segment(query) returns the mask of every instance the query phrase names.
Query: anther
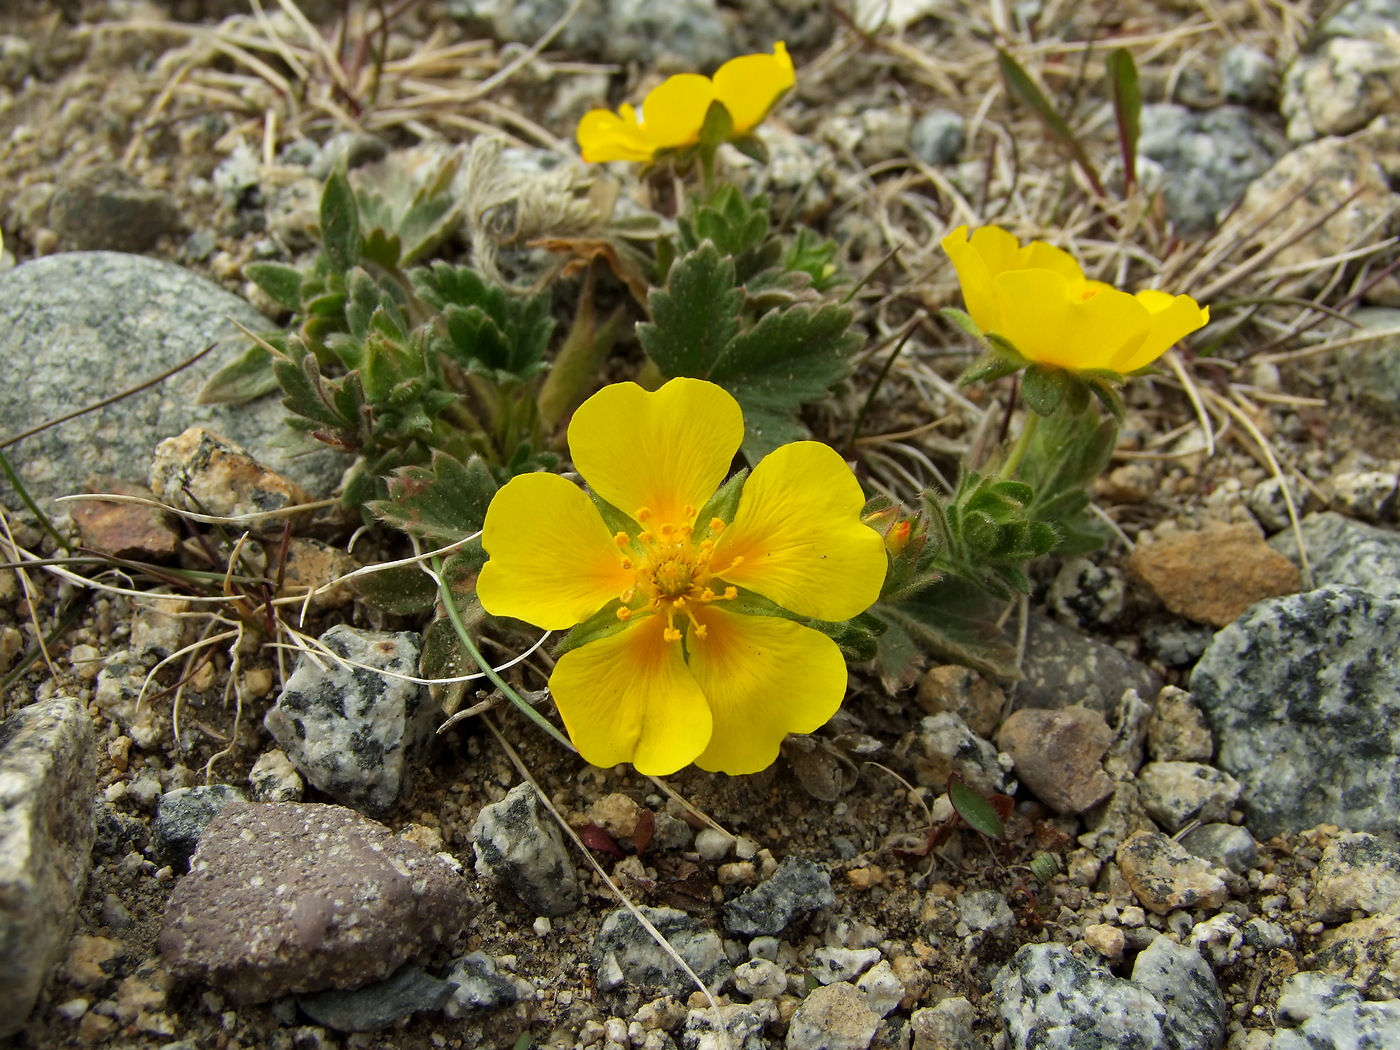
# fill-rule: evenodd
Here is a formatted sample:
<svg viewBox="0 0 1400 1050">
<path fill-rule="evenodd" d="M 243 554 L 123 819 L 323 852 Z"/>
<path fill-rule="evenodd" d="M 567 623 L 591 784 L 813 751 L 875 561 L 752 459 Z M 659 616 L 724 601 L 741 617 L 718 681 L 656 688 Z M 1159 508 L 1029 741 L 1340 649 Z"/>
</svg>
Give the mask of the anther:
<svg viewBox="0 0 1400 1050">
<path fill-rule="evenodd" d="M 683 509 L 683 517 L 687 520 L 693 520 L 697 513 L 697 509 L 694 505 L 686 504 Z"/>
<path fill-rule="evenodd" d="M 633 610 L 623 605 L 616 610 L 616 615 L 619 620 L 623 622 L 629 621 L 633 615 Z"/>
<path fill-rule="evenodd" d="M 645 545 L 652 542 L 654 537 L 650 531 L 644 531 L 638 534 L 637 541 Z"/>
<path fill-rule="evenodd" d="M 724 600 L 733 600 L 737 599 L 737 588 L 733 586 L 730 586 L 726 588 L 723 596 Z"/>
<path fill-rule="evenodd" d="M 628 558 L 625 557 L 621 559 L 621 567 L 625 570 L 630 570 L 634 568 L 634 563 Z"/>
<path fill-rule="evenodd" d="M 717 535 L 725 529 L 726 523 L 718 517 L 713 517 L 709 523 L 709 529 L 712 534 Z"/>
<path fill-rule="evenodd" d="M 676 642 L 680 641 L 682 636 L 681 631 L 673 627 L 667 627 L 663 629 L 663 641 L 668 642 Z"/>
<path fill-rule="evenodd" d="M 712 589 L 707 587 L 702 592 L 700 596 L 700 601 L 708 603 L 714 601 L 716 597 L 715 593 Z"/>
<path fill-rule="evenodd" d="M 625 532 L 619 530 L 613 538 L 614 543 L 620 548 L 624 548 L 630 545 L 631 540 Z"/>
<path fill-rule="evenodd" d="M 692 632 L 693 636 L 699 639 L 705 639 L 708 635 L 708 630 L 706 625 L 701 624 L 697 624 Z"/>
<path fill-rule="evenodd" d="M 643 523 L 650 519 L 652 515 L 651 509 L 647 507 L 643 507 L 638 509 L 635 515 L 636 520 Z"/>
</svg>

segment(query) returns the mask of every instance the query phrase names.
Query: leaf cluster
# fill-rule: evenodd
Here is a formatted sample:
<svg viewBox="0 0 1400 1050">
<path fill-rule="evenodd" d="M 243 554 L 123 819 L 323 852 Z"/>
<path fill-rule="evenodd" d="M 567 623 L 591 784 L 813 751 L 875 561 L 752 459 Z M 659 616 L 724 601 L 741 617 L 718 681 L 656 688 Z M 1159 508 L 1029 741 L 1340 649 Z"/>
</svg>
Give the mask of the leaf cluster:
<svg viewBox="0 0 1400 1050">
<path fill-rule="evenodd" d="M 802 236 L 788 246 L 772 232 L 767 198 L 749 200 L 732 187 L 724 187 L 709 201 L 678 221 L 677 246 L 662 251 L 657 262 L 664 284 L 649 294 L 652 321 L 638 326 L 638 340 L 665 376 L 704 378 L 728 389 L 743 409 L 746 431 L 741 451 L 751 464 L 780 445 L 806 436 L 798 415 L 802 405 L 822 398 L 850 373 L 847 358 L 859 344 L 849 308 L 822 298 L 812 271 L 821 275 L 823 288 L 831 282 L 834 247 Z"/>
</svg>

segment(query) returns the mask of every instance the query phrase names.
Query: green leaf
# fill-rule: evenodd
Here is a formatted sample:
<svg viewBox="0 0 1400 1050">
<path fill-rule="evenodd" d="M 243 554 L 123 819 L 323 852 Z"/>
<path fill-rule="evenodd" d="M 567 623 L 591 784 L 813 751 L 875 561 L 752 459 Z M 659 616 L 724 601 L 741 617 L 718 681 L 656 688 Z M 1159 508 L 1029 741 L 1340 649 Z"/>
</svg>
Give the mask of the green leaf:
<svg viewBox="0 0 1400 1050">
<path fill-rule="evenodd" d="M 320 219 L 322 243 L 328 258 L 337 272 L 345 273 L 358 263 L 360 255 L 360 236 L 358 206 L 345 169 L 338 166 L 330 175 L 324 187 L 320 204 Z"/>
<path fill-rule="evenodd" d="M 713 243 L 707 242 L 677 260 L 672 266 L 666 287 L 651 291 L 648 300 L 653 322 L 638 325 L 636 331 L 642 347 L 667 377 L 709 378 L 711 370 L 721 354 L 738 332 L 738 317 L 744 294 L 736 288 L 733 261 L 722 256 Z"/>
<path fill-rule="evenodd" d="M 1103 197 L 1104 193 L 1098 174 L 1078 138 L 1055 106 L 1009 52 L 999 48 L 997 53 L 999 69 L 1010 94 L 1029 106 L 1084 174 L 1097 196 Z"/>
<path fill-rule="evenodd" d="M 434 607 L 438 594 L 437 586 L 431 577 L 414 566 L 397 566 L 356 577 L 351 582 L 357 593 L 377 608 L 394 615 L 413 616 L 428 612 Z"/>
<path fill-rule="evenodd" d="M 244 274 L 275 301 L 290 310 L 296 311 L 302 308 L 301 291 L 303 280 L 301 273 L 294 268 L 280 264 L 267 262 L 252 262 L 244 267 Z"/>
<path fill-rule="evenodd" d="M 554 326 L 546 297 L 512 297 L 501 288 L 487 285 L 475 271 L 438 261 L 426 269 L 415 270 L 411 276 L 419 296 L 442 315 L 434 347 L 468 369 L 487 376 L 502 385 L 522 383 L 545 369 L 544 358 Z"/>
<path fill-rule="evenodd" d="M 880 655 L 876 657 L 883 677 L 898 668 L 912 650 L 917 649 L 943 662 L 959 663 L 998 678 L 1011 679 L 1018 677 L 1018 652 L 995 624 L 1002 606 L 976 585 L 960 579 L 945 578 L 923 589 L 893 601 L 881 599 L 868 612 L 888 626 L 888 631 L 877 640 Z"/>
<path fill-rule="evenodd" d="M 828 304 L 815 310 L 806 306 L 768 312 L 752 328 L 731 340 L 706 377 L 730 390 L 745 412 L 746 436 L 741 450 L 752 465 L 775 448 L 804 433 L 796 416 L 802 404 L 824 398 L 829 388 L 850 374 L 847 358 L 859 344 L 859 337 L 849 331 L 852 315 L 846 307 Z"/>
<path fill-rule="evenodd" d="M 1070 387 L 1075 382 L 1070 373 L 1061 368 L 1035 364 L 1027 368 L 1022 378 L 1022 396 L 1027 406 L 1041 416 L 1048 416 L 1055 412 L 1068 393 Z"/>
<path fill-rule="evenodd" d="M 260 345 L 254 344 L 245 348 L 238 358 L 223 367 L 208 380 L 198 395 L 198 404 L 225 403 L 239 405 L 278 389 L 277 377 L 274 373 L 272 356 Z"/>
<path fill-rule="evenodd" d="M 1137 148 L 1141 131 L 1141 97 L 1138 74 L 1131 52 L 1124 48 L 1117 48 L 1108 56 L 1107 73 L 1123 164 L 1125 197 L 1136 181 Z"/>
<path fill-rule="evenodd" d="M 388 499 L 369 503 L 369 509 L 381 519 L 435 547 L 446 546 L 480 531 L 489 505 L 498 488 L 489 469 L 479 457 L 473 456 L 465 464 L 451 455 L 436 451 L 428 467 L 408 466 L 399 469 L 388 481 Z"/>
<path fill-rule="evenodd" d="M 1004 839 L 1004 829 L 1002 820 L 990 801 L 983 797 L 967 785 L 957 774 L 953 773 L 949 777 L 947 784 L 949 799 L 957 813 L 970 827 L 989 838 L 1000 840 Z"/>
</svg>

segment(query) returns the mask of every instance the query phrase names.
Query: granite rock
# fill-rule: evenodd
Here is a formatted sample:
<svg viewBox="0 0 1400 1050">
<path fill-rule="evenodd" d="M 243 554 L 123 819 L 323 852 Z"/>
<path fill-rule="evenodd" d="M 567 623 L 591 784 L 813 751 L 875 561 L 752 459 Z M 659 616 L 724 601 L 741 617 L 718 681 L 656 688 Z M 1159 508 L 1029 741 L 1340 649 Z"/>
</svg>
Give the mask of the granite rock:
<svg viewBox="0 0 1400 1050">
<path fill-rule="evenodd" d="M 786 1050 L 866 1050 L 874 1039 L 881 1018 L 867 1006 L 862 993 L 850 983 L 838 982 L 815 989 L 799 1004 L 790 1021 L 785 1044 Z"/>
<path fill-rule="evenodd" d="M 1242 875 L 1259 864 L 1260 854 L 1257 842 L 1245 827 L 1221 823 L 1206 823 L 1183 835 L 1179 841 L 1190 852 L 1216 866 Z"/>
<path fill-rule="evenodd" d="M 1242 784 L 1240 804 L 1250 828 L 1263 838 L 1330 823 L 1355 831 L 1378 831 L 1393 825 L 1390 817 L 1400 798 L 1400 667 L 1391 656 L 1400 649 L 1400 604 L 1352 588 L 1328 587 L 1298 595 L 1261 602 L 1235 623 L 1219 632 L 1191 676 L 1191 693 L 1212 724 L 1217 743 L 1217 764 Z"/>
<path fill-rule="evenodd" d="M 1152 757 L 1160 761 L 1208 761 L 1213 754 L 1214 740 L 1203 713 L 1186 691 L 1167 685 L 1158 696 L 1147 727 L 1147 748 Z"/>
<path fill-rule="evenodd" d="M 534 788 L 527 783 L 514 787 L 502 801 L 484 806 L 473 824 L 471 833 L 476 853 L 476 870 L 516 895 L 533 914 L 546 916 L 562 916 L 574 911 L 580 903 L 581 893 L 575 869 L 558 827 L 542 811 Z"/>
<path fill-rule="evenodd" d="M 895 753 L 911 765 L 916 783 L 940 791 L 945 790 L 949 776 L 955 773 L 974 790 L 983 794 L 1002 793 L 1006 788 L 1005 772 L 999 762 L 996 748 L 989 742 L 974 733 L 958 715 L 946 712 L 921 719 L 917 727 L 901 738 Z"/>
<path fill-rule="evenodd" d="M 419 759 L 431 740 L 437 715 L 424 686 L 377 672 L 413 677 L 418 671 L 420 636 L 409 632 L 370 632 L 340 624 L 328 629 L 319 640 L 329 652 L 351 663 L 347 666 L 322 653 L 303 654 L 280 696 L 264 718 L 264 725 L 307 781 L 341 803 L 373 813 L 384 813 L 396 803 L 414 762 Z"/>
<path fill-rule="evenodd" d="M 1331 511 L 1307 515 L 1300 524 L 1315 585 L 1319 587 L 1336 586 L 1359 588 L 1381 598 L 1400 600 L 1400 533 L 1357 522 Z M 1296 539 L 1290 530 L 1271 538 L 1270 544 L 1294 561 L 1299 561 Z"/>
<path fill-rule="evenodd" d="M 452 996 L 453 985 L 431 976 L 414 964 L 401 968 L 384 980 L 351 990 L 333 989 L 297 996 L 297 1005 L 316 1023 L 340 1032 L 366 1032 L 382 1030 L 418 1012 L 438 1011 Z"/>
<path fill-rule="evenodd" d="M 1016 708 L 1059 708 L 1078 705 L 1098 710 L 1107 717 L 1115 712 L 1125 691 L 1135 688 L 1140 696 L 1156 696 L 1163 684 L 1159 676 L 1149 668 L 1116 649 L 1045 617 L 1031 614 L 1022 669 L 1023 677 L 1017 684 L 1014 702 Z"/>
<path fill-rule="evenodd" d="M 1369 999 L 1400 999 L 1400 913 L 1391 912 L 1357 919 L 1325 932 L 1321 937 L 1314 962 L 1318 969 L 1340 978 L 1357 988 Z"/>
<path fill-rule="evenodd" d="M 170 866 L 178 872 L 184 872 L 203 832 L 221 809 L 231 801 L 247 801 L 245 791 L 228 785 L 202 785 L 190 788 L 176 788 L 161 794 L 152 828 L 152 858 L 158 866 Z"/>
<path fill-rule="evenodd" d="M 1230 896 L 1223 873 L 1166 836 L 1156 832 L 1139 832 L 1123 842 L 1117 849 L 1116 859 L 1123 876 L 1134 895 L 1145 908 L 1161 915 L 1180 909 L 1204 908 L 1219 909 Z"/>
<path fill-rule="evenodd" d="M 342 807 L 317 804 L 260 804 L 233 802 L 226 805 L 202 835 L 188 874 L 177 882 L 167 904 L 159 944 L 167 966 L 175 976 L 207 980 L 239 1003 L 253 1003 L 290 993 L 356 988 L 385 978 L 422 951 L 452 941 L 464 927 L 474 908 L 466 882 L 440 857 L 397 836 L 378 823 Z"/>
<path fill-rule="evenodd" d="M 1293 974 L 1283 982 L 1277 1006 L 1278 1029 L 1273 1037 L 1272 1050 L 1354 1050 L 1365 1047 L 1387 1050 L 1400 1044 L 1400 1003 L 1393 999 L 1379 1002 L 1366 1002 L 1356 988 L 1337 978 L 1311 971 Z"/>
<path fill-rule="evenodd" d="M 1194 762 L 1172 761 L 1147 763 L 1138 773 L 1140 796 L 1145 811 L 1164 828 L 1174 833 L 1191 821 L 1220 822 L 1226 819 L 1239 797 L 1240 785 L 1233 777 L 1211 766 Z"/>
<path fill-rule="evenodd" d="M 83 704 L 73 698 L 59 697 L 17 709 L 0 724 L 0 948 L 0 1041 L 22 1029 L 50 970 L 64 957 L 90 869 L 95 836 L 93 802 L 97 791 L 95 742 L 91 721 Z"/>
<path fill-rule="evenodd" d="M 746 891 L 722 907 L 724 925 L 730 932 L 748 937 L 779 934 L 798 917 L 820 908 L 832 906 L 836 900 L 829 871 L 822 865 L 814 861 L 791 856 L 784 859 L 770 877 L 758 886 Z"/>
<path fill-rule="evenodd" d="M 659 990 L 685 996 L 695 989 L 693 983 L 628 909 L 620 908 L 608 914 L 601 926 L 593 948 L 594 966 L 599 986 L 606 991 L 613 991 L 625 985 L 640 989 Z M 639 911 L 668 941 L 672 947 L 713 993 L 731 981 L 734 972 L 718 934 L 677 909 L 640 907 Z"/>
<path fill-rule="evenodd" d="M 1215 1050 L 1223 1045 L 1226 1031 L 1226 1004 L 1210 966 L 1194 947 L 1176 943 L 1169 937 L 1160 934 L 1137 956 L 1131 978 L 1133 983 L 1151 993 L 1165 1008 L 1163 1028 L 1167 1046 L 1186 1050 Z"/>
<path fill-rule="evenodd" d="M 1400 848 L 1390 841 L 1365 833 L 1344 833 L 1328 843 L 1312 876 L 1313 892 L 1309 908 L 1323 920 L 1349 919 L 1354 911 L 1373 915 L 1385 912 L 1400 913 Z"/>
<path fill-rule="evenodd" d="M 1400 38 L 1392 34 L 1371 39 L 1335 37 L 1324 41 L 1315 51 L 1297 57 L 1285 73 L 1279 109 L 1287 122 L 1287 135 L 1293 142 L 1306 142 L 1323 136 L 1348 134 L 1363 128 L 1382 113 L 1400 111 Z"/>
<path fill-rule="evenodd" d="M 212 343 L 233 342 L 153 388 L 22 440 L 11 453 L 29 490 L 42 504 L 52 497 L 84 491 L 89 474 L 102 474 L 139 480 L 157 442 L 194 424 L 204 425 L 252 451 L 257 458 L 301 484 L 318 498 L 330 494 L 350 460 L 287 428 L 279 399 L 271 395 L 242 406 L 198 404 L 198 393 L 211 376 L 243 349 L 233 320 L 255 331 L 268 331 L 271 323 L 244 301 L 188 270 L 150 258 L 110 252 L 77 252 L 38 258 L 0 274 L 0 357 L 11 364 L 11 380 L 0 389 L 0 433 L 15 434 L 40 421 L 102 399 L 140 379 L 153 378 Z M 19 506 L 7 486 L 6 506 Z"/>
<path fill-rule="evenodd" d="M 1380 338 L 1356 346 L 1342 348 L 1337 353 L 1337 363 L 1353 397 L 1364 405 L 1393 420 L 1400 420 L 1400 334 Z M 1382 331 L 1400 329 L 1400 310 L 1389 306 L 1370 306 L 1352 311 L 1348 317 L 1362 329 Z"/>
</svg>

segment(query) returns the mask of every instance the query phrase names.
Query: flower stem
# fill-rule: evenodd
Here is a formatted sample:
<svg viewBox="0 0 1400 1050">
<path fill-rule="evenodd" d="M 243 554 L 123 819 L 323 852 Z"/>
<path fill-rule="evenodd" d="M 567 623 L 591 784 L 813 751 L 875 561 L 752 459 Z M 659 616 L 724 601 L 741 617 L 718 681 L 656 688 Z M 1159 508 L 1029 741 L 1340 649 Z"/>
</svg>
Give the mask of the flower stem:
<svg viewBox="0 0 1400 1050">
<path fill-rule="evenodd" d="M 503 680 L 496 671 L 485 659 L 473 642 L 465 625 L 462 621 L 453 596 L 443 574 L 443 563 L 441 557 L 433 557 L 432 566 L 438 585 L 440 597 L 462 645 L 487 677 L 501 692 L 506 698 L 566 749 L 576 753 L 576 748 L 568 739 Z"/>
<path fill-rule="evenodd" d="M 1040 414 L 1027 409 L 1025 422 L 999 471 L 1003 480 L 1013 480 L 1017 474 L 1040 423 Z"/>
</svg>

